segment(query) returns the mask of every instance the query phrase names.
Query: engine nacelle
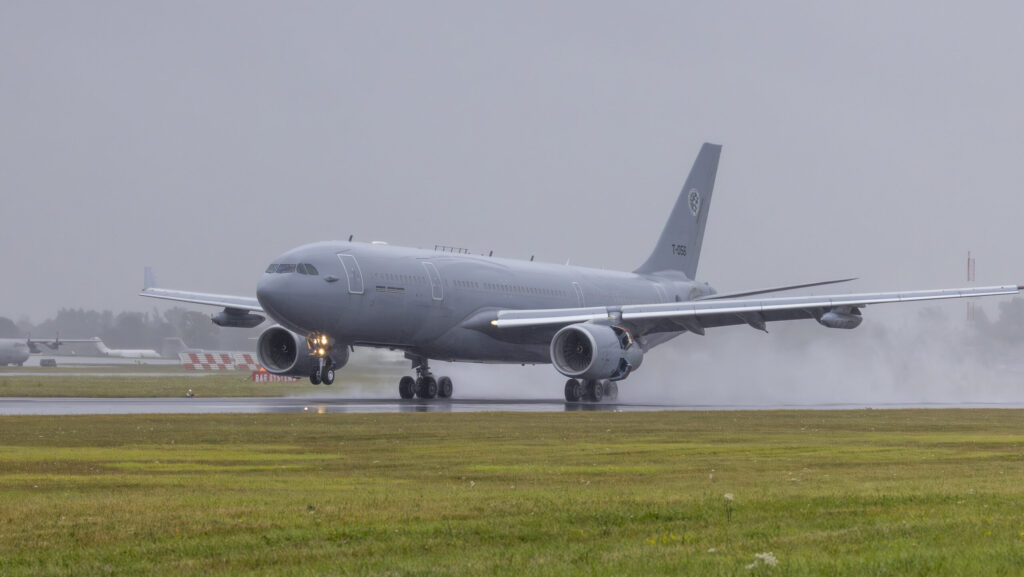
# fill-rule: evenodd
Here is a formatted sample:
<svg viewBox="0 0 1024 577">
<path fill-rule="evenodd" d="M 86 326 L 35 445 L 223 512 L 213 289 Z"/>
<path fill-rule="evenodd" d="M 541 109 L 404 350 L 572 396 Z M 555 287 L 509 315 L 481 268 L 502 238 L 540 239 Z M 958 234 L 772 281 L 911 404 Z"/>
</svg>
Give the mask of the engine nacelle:
<svg viewBox="0 0 1024 577">
<path fill-rule="evenodd" d="M 251 313 L 251 312 L 238 309 L 227 308 L 219 313 L 212 315 L 211 319 L 213 323 L 221 327 L 242 328 L 254 328 L 265 321 L 265 317 Z"/>
<path fill-rule="evenodd" d="M 862 323 L 863 319 L 859 310 L 854 307 L 836 307 L 824 313 L 818 320 L 819 323 L 829 328 L 844 329 L 852 329 L 856 328 Z"/>
<path fill-rule="evenodd" d="M 565 326 L 555 334 L 550 347 L 551 360 L 556 369 L 566 377 L 585 379 L 606 379 L 614 381 L 624 379 L 641 365 L 643 358 L 642 348 L 633 339 L 628 331 L 620 327 L 582 323 Z"/>
<path fill-rule="evenodd" d="M 257 342 L 257 358 L 261 365 L 269 372 L 274 374 L 301 377 L 308 376 L 319 361 L 307 344 L 307 339 L 279 326 L 275 326 L 268 329 L 261 334 Z M 340 368 L 346 364 L 349 358 L 349 351 L 345 346 L 333 345 L 328 354 L 334 364 L 334 368 Z"/>
</svg>

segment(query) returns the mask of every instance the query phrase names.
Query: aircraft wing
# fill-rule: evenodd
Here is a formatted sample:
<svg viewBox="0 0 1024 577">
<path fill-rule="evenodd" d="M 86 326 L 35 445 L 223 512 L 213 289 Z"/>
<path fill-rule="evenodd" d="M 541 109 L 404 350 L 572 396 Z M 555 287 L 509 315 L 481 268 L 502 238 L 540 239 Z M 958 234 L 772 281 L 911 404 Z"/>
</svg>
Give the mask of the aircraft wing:
<svg viewBox="0 0 1024 577">
<path fill-rule="evenodd" d="M 204 305 L 215 306 L 244 311 L 263 312 L 262 308 L 255 297 L 249 297 L 206 293 L 148 287 L 140 291 L 139 295 L 146 297 L 183 302 Z"/>
<path fill-rule="evenodd" d="M 501 310 L 490 324 L 499 329 L 567 325 L 581 322 L 596 321 L 631 324 L 637 327 L 640 334 L 687 331 L 702 333 L 704 328 L 744 324 L 763 330 L 765 322 L 800 319 L 821 319 L 824 314 L 832 311 L 849 313 L 867 305 L 961 298 L 1019 294 L 1024 287 L 1020 285 L 899 292 L 844 294 L 748 299 L 729 298 L 657 304 L 542 310 Z"/>
<path fill-rule="evenodd" d="M 38 339 L 30 337 L 26 340 L 27 345 L 31 353 L 38 354 L 43 352 L 39 345 L 45 346 L 52 350 L 57 350 L 61 344 L 72 343 L 94 342 L 94 339 L 65 339 L 60 337 L 58 332 L 58 336 L 52 339 Z"/>
</svg>

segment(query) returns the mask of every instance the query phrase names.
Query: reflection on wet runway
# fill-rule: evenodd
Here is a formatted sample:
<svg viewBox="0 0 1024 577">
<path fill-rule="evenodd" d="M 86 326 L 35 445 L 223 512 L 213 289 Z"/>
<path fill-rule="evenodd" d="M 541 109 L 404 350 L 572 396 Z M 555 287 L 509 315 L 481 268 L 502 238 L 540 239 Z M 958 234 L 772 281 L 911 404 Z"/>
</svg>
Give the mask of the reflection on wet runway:
<svg viewBox="0 0 1024 577">
<path fill-rule="evenodd" d="M 624 402 L 608 403 L 570 403 L 557 399 L 498 399 L 401 400 L 385 398 L 355 399 L 320 397 L 256 398 L 252 397 L 222 398 L 23 398 L 0 398 L 0 415 L 80 415 L 256 413 L 386 413 L 495 412 L 657 411 L 670 410 L 694 411 L 709 410 L 833 410 L 927 408 L 1024 408 L 1024 404 L 977 403 L 865 404 L 787 405 L 763 406 L 653 404 Z"/>
<path fill-rule="evenodd" d="M 269 413 L 307 412 L 322 413 L 393 413 L 416 412 L 489 412 L 500 411 L 523 412 L 603 411 L 631 411 L 681 409 L 685 407 L 657 405 L 617 403 L 571 403 L 550 399 L 510 400 L 462 399 L 430 400 L 315 398 L 292 397 L 282 398 L 243 397 L 238 398 L 0 398 L 0 415 L 69 415 L 84 414 Z"/>
</svg>

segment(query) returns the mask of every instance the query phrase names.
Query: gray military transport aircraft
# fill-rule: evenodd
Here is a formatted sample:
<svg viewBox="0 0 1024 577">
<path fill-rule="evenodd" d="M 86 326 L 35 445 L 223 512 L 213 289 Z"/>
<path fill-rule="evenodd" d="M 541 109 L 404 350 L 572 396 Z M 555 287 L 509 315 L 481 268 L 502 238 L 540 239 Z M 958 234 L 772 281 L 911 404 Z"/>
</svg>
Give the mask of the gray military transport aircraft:
<svg viewBox="0 0 1024 577">
<path fill-rule="evenodd" d="M 10 338 L 0 338 L 0 366 L 11 365 L 22 366 L 29 358 L 31 354 L 38 354 L 44 351 L 40 346 L 45 346 L 52 350 L 57 350 L 62 343 L 69 343 L 90 342 L 86 339 L 72 339 L 68 340 L 62 339 L 58 336 L 54 339 Z"/>
<path fill-rule="evenodd" d="M 261 333 L 257 344 L 259 361 L 270 373 L 308 377 L 313 384 L 332 384 L 335 370 L 345 365 L 354 346 L 403 350 L 417 376 L 403 376 L 398 387 L 401 398 L 449 398 L 454 391 L 450 377 L 434 378 L 427 361 L 435 360 L 495 363 L 550 363 L 568 379 L 563 389 L 566 401 L 617 399 L 618 383 L 640 367 L 646 352 L 686 332 L 703 335 L 708 328 L 742 324 L 764 331 L 767 322 L 811 318 L 828 328 L 853 329 L 862 323 L 861 309 L 872 304 L 1018 294 L 1020 285 L 903 292 L 750 298 L 767 293 L 842 282 L 848 279 L 722 294 L 695 278 L 722 146 L 704 143 L 658 241 L 648 259 L 631 273 L 473 255 L 465 251 L 436 251 L 390 246 L 383 243 L 324 242 L 305 245 L 284 253 L 268 266 L 256 289 L 256 298 L 191 292 L 156 288 L 148 272 L 142 296 L 224 307 L 212 320 L 220 326 L 252 328 L 262 323 L 266 314 L 277 324 Z"/>
</svg>

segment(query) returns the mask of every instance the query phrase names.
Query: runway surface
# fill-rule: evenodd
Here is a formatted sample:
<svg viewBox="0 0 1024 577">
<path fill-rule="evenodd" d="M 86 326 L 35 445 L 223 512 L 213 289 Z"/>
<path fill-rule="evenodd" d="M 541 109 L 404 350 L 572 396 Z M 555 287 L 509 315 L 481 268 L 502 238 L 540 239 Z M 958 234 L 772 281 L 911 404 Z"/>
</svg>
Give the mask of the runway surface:
<svg viewBox="0 0 1024 577">
<path fill-rule="evenodd" d="M 389 413 L 442 412 L 497 412 L 654 411 L 672 410 L 681 411 L 776 410 L 839 410 L 923 408 L 1024 408 L 1024 404 L 986 403 L 865 404 L 790 405 L 764 406 L 651 404 L 635 403 L 569 403 L 555 399 L 482 399 L 420 400 L 323 398 L 288 397 L 282 398 L 247 397 L 229 398 L 13 398 L 0 398 L 0 415 L 81 415 L 257 413 Z"/>
</svg>

